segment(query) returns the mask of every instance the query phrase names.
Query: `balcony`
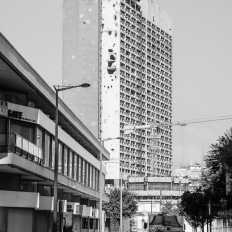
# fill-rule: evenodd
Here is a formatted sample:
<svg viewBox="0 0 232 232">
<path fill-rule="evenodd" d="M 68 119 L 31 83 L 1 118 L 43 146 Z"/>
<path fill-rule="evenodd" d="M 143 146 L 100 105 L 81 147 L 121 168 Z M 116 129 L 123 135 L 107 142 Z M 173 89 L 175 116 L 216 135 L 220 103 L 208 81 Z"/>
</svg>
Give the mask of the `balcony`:
<svg viewBox="0 0 232 232">
<path fill-rule="evenodd" d="M 26 157 L 25 158 L 37 163 L 42 164 L 43 157 L 43 153 L 42 149 L 31 142 L 27 140 L 21 136 L 15 133 L 10 133 L 12 134 L 0 134 L 0 153 L 12 152 L 24 157 Z"/>
</svg>

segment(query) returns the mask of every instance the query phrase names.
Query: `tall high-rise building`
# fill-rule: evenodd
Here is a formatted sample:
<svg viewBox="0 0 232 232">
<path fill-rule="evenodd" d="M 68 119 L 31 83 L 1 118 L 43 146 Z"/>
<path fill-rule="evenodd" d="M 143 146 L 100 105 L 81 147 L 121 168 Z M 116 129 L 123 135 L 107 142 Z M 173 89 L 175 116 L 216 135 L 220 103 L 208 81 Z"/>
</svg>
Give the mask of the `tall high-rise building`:
<svg viewBox="0 0 232 232">
<path fill-rule="evenodd" d="M 171 126 L 172 116 L 172 21 L 166 12 L 161 9 L 156 5 L 154 0 L 101 0 L 101 33 L 99 33 L 101 40 L 101 45 L 99 50 L 100 58 L 100 75 L 98 79 L 99 83 L 99 128 L 101 128 L 101 138 L 114 138 L 122 134 L 124 138 L 106 141 L 104 145 L 110 153 L 111 159 L 107 164 L 107 172 L 106 179 L 120 179 L 120 173 L 132 176 L 169 176 L 171 173 L 172 149 L 172 130 Z M 128 135 L 123 135 L 123 129 L 127 125 L 133 125 L 137 126 L 146 125 L 153 125 L 153 129 L 140 129 L 135 131 Z"/>
<path fill-rule="evenodd" d="M 98 137 L 99 129 L 99 71 L 98 67 L 99 59 L 99 52 L 100 48 L 99 43 L 99 38 L 100 34 L 98 33 L 100 12 L 100 6 L 96 0 L 63 0 L 63 59 L 62 78 L 63 85 L 77 85 L 84 82 L 91 84 L 90 90 L 87 95 L 85 89 L 77 89 L 69 91 L 64 91 L 62 94 L 63 99 L 78 117 L 96 137 Z"/>
</svg>

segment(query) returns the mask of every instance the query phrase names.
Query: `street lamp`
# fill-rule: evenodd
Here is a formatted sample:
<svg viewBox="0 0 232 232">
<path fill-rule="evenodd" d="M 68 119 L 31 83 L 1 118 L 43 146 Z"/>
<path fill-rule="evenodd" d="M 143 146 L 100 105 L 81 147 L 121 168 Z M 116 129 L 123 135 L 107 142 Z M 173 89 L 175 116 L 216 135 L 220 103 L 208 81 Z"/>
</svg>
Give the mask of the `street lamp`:
<svg viewBox="0 0 232 232">
<path fill-rule="evenodd" d="M 56 95 L 56 99 L 55 118 L 55 147 L 54 166 L 54 182 L 53 186 L 54 188 L 53 193 L 54 197 L 53 214 L 53 232 L 57 232 L 57 201 L 58 191 L 57 187 L 58 183 L 58 101 L 59 103 L 58 94 L 59 92 L 70 89 L 79 87 L 86 88 L 90 86 L 90 84 L 86 83 L 84 83 L 80 85 L 70 86 L 65 86 L 55 85 L 53 86 L 55 90 Z"/>
<path fill-rule="evenodd" d="M 102 232 L 102 186 L 102 152 L 103 142 L 111 140 L 123 138 L 121 137 L 116 137 L 114 138 L 108 138 L 100 139 L 101 146 L 100 147 L 100 178 L 99 182 L 100 188 L 100 204 L 99 209 L 100 213 L 99 222 L 99 232 Z M 138 126 L 130 125 L 125 125 L 123 129 L 124 133 L 125 134 L 129 134 L 135 130 L 138 129 L 147 129 L 156 127 L 157 125 L 153 124 L 155 125 L 142 125 Z M 120 232 L 122 232 L 122 175 L 120 171 L 120 182 L 121 180 L 120 187 Z M 140 164 L 141 166 L 142 168 L 142 164 Z"/>
<path fill-rule="evenodd" d="M 100 199 L 99 214 L 100 214 L 99 221 L 99 232 L 102 232 L 102 194 L 103 194 L 102 190 L 103 186 L 102 179 L 102 155 L 103 143 L 106 141 L 117 139 L 118 139 L 122 138 L 119 136 L 118 137 L 112 138 L 108 138 L 100 139 L 100 176 L 99 180 L 100 192 L 99 190 L 100 195 Z"/>
</svg>

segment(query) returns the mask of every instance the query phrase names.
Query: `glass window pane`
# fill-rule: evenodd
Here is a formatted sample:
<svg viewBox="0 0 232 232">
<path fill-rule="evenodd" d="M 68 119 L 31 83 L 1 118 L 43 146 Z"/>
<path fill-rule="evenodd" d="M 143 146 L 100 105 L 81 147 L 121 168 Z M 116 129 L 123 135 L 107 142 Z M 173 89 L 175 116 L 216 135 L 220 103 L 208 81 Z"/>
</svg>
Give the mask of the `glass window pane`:
<svg viewBox="0 0 232 232">
<path fill-rule="evenodd" d="M 77 157 L 77 165 L 76 176 L 77 174 L 76 179 L 79 183 L 80 181 L 80 173 L 79 175 L 80 166 L 79 168 L 80 158 L 78 154 Z"/>
<path fill-rule="evenodd" d="M 0 134 L 6 134 L 7 133 L 6 130 L 6 119 L 2 118 L 0 118 Z"/>
<path fill-rule="evenodd" d="M 82 184 L 86 184 L 86 173 L 85 172 L 86 170 L 85 163 L 86 165 L 85 160 L 83 160 L 83 169 L 82 176 L 83 174 Z"/>
<path fill-rule="evenodd" d="M 67 147 L 64 146 L 64 155 L 63 153 L 64 157 L 64 175 L 66 175 L 67 177 L 68 171 L 68 162 L 67 164 L 68 160 L 68 153 L 67 155 L 68 152 Z"/>
<path fill-rule="evenodd" d="M 90 170 L 89 174 L 90 178 L 90 183 L 89 187 L 92 188 L 92 180 L 93 182 L 92 173 L 92 168 L 93 168 L 91 164 L 90 166 Z"/>
<path fill-rule="evenodd" d="M 52 139 L 52 149 L 51 147 L 52 154 L 50 158 L 50 166 L 53 170 L 54 168 L 54 164 L 55 150 L 55 141 L 56 140 Z"/>
<path fill-rule="evenodd" d="M 100 171 L 96 170 L 96 190 L 99 191 L 99 172 Z"/>
<path fill-rule="evenodd" d="M 62 152 L 63 148 L 62 144 L 59 143 L 58 156 L 59 156 L 58 159 L 58 172 L 61 173 L 62 173 L 62 162 L 63 164 L 62 159 Z"/>
<path fill-rule="evenodd" d="M 34 128 L 27 126 L 23 124 L 18 124 L 18 122 L 16 122 L 12 121 L 11 126 L 11 132 L 9 133 L 15 133 L 21 136 L 29 141 L 33 143 L 34 141 Z"/>
<path fill-rule="evenodd" d="M 76 181 L 77 169 L 77 156 L 75 153 L 73 157 L 74 157 L 74 164 L 73 168 L 74 178 Z"/>
<path fill-rule="evenodd" d="M 88 218 L 82 218 L 82 229 L 88 229 Z"/>
<path fill-rule="evenodd" d="M 79 175 L 78 173 L 79 177 L 79 182 L 83 183 L 82 182 L 82 176 L 83 178 L 82 173 L 82 160 L 80 156 L 79 158 Z"/>
<path fill-rule="evenodd" d="M 49 134 L 45 133 L 45 140 L 44 147 L 45 145 L 44 150 L 44 155 L 43 159 L 44 165 L 48 167 L 49 165 L 50 149 L 51 140 L 50 140 L 51 138 Z"/>
<path fill-rule="evenodd" d="M 40 147 L 41 149 L 43 145 L 43 130 L 42 130 L 39 128 L 37 128 L 37 139 L 36 137 L 37 142 L 36 145 Z"/>
<path fill-rule="evenodd" d="M 72 179 L 73 177 L 73 153 L 70 149 L 69 154 L 69 175 Z"/>
<path fill-rule="evenodd" d="M 93 189 L 95 190 L 96 189 L 95 178 L 95 168 L 93 166 Z"/>
<path fill-rule="evenodd" d="M 86 185 L 89 186 L 89 164 L 90 163 L 86 162 Z"/>
</svg>

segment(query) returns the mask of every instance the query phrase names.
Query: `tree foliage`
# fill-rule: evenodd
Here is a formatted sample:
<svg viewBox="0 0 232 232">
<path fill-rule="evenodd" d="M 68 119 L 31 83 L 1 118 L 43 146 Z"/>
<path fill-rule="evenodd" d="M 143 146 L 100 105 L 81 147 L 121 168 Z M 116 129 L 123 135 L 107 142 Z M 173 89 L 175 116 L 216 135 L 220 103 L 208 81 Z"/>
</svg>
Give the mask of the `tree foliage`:
<svg viewBox="0 0 232 232">
<path fill-rule="evenodd" d="M 114 226 L 114 227 L 118 227 L 119 226 L 120 218 L 120 189 L 118 188 L 115 188 L 111 189 L 109 197 L 110 197 L 110 201 L 107 203 L 103 203 L 103 210 L 105 210 L 106 214 L 107 217 L 110 218 L 111 222 Z M 136 213 L 136 212 L 138 208 L 136 197 L 136 195 L 132 192 L 131 192 L 127 189 L 123 189 L 122 194 L 122 214 L 123 218 L 129 218 Z"/>
<path fill-rule="evenodd" d="M 163 214 L 168 216 L 177 215 L 179 214 L 179 210 L 178 206 L 174 206 L 171 201 L 168 201 L 162 206 L 161 211 Z"/>
<path fill-rule="evenodd" d="M 205 158 L 205 163 L 206 167 L 202 174 L 202 184 L 204 188 L 216 195 L 221 202 L 221 207 L 224 209 L 228 209 L 232 208 L 232 197 L 231 190 L 227 188 L 227 182 L 226 177 L 230 177 L 228 178 L 231 179 L 232 169 L 232 129 L 230 129 L 222 136 L 218 139 L 216 143 L 211 145 L 210 150 L 208 154 Z"/>
<path fill-rule="evenodd" d="M 204 224 L 211 221 L 218 216 L 219 212 L 223 210 L 232 208 L 232 197 L 231 190 L 227 188 L 228 184 L 227 181 L 227 177 L 231 178 L 232 170 L 232 158 L 231 160 L 232 152 L 232 129 L 230 129 L 222 136 L 218 139 L 216 143 L 211 145 L 208 154 L 205 158 L 205 167 L 202 173 L 201 182 L 201 187 L 198 188 L 191 192 L 188 191 L 183 194 L 181 198 L 180 209 L 181 214 L 185 216 L 186 220 L 195 228 L 199 226 L 203 228 Z M 209 213 L 209 202 L 211 202 L 211 209 Z"/>
<path fill-rule="evenodd" d="M 182 214 L 186 219 L 189 223 L 191 225 L 196 229 L 199 225 L 202 229 L 207 222 L 211 222 L 214 218 L 216 218 L 220 209 L 220 204 L 218 204 L 218 200 L 217 200 L 216 196 L 213 195 L 207 190 L 202 189 L 202 187 L 198 187 L 194 192 L 187 191 L 181 196 L 181 200 L 179 208 L 180 210 L 180 214 Z M 209 213 L 209 201 L 214 213 Z"/>
</svg>

